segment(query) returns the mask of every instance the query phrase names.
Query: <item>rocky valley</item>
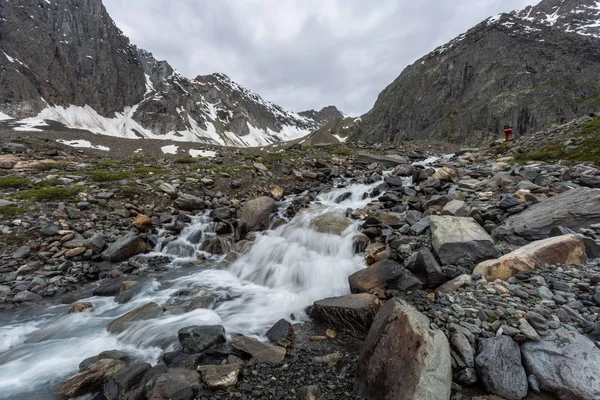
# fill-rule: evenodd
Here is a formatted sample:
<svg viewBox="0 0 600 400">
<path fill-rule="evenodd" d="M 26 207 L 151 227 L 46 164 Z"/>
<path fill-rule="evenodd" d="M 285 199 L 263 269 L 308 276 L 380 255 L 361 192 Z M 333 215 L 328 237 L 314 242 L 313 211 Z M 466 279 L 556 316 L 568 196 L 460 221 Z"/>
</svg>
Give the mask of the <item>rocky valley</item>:
<svg viewBox="0 0 600 400">
<path fill-rule="evenodd" d="M 186 400 L 201 399 L 600 400 L 600 119 L 598 107 L 598 4 L 585 0 L 546 0 L 520 11 L 492 17 L 408 67 L 380 96 L 372 111 L 358 118 L 347 117 L 334 106 L 294 113 L 269 102 L 220 73 L 189 79 L 130 43 L 112 21 L 100 0 L 0 1 L 0 393 L 0 399 Z M 494 140 L 506 122 L 517 131 L 513 141 Z"/>
</svg>

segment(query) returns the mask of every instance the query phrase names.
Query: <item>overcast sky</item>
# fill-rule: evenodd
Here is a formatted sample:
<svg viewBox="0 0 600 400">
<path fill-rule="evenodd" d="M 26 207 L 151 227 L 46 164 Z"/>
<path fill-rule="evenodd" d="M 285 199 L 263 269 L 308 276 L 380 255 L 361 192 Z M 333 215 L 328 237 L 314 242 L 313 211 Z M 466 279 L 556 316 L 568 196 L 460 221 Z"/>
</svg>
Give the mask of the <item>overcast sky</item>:
<svg viewBox="0 0 600 400">
<path fill-rule="evenodd" d="M 406 66 L 490 16 L 522 8 L 538 0 L 380 0 L 374 1 L 354 0 L 103 0 L 113 19 L 134 44 L 153 53 L 157 59 L 164 59 L 188 78 L 220 71 L 272 102 L 295 111 L 321 107 L 333 104 L 349 115 L 362 115 L 371 108 L 380 92 L 399 75 Z"/>
</svg>

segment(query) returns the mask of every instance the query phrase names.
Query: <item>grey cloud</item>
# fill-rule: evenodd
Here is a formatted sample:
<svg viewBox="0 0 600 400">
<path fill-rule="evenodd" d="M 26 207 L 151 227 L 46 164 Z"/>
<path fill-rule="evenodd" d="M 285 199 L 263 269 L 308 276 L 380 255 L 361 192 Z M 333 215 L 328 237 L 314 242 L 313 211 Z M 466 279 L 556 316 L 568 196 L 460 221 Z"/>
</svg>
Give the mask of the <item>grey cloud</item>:
<svg viewBox="0 0 600 400">
<path fill-rule="evenodd" d="M 215 0 L 128 0 L 103 0 L 112 17 L 133 43 L 153 53 L 159 59 L 165 59 L 187 77 L 216 72 L 222 72 L 271 101 L 293 110 L 317 109 L 332 103 L 350 115 L 359 115 L 369 110 L 381 90 L 395 79 L 407 65 L 492 15 L 526 7 L 532 0 L 464 0 L 459 2 L 439 0 L 410 1 L 406 0 L 382 0 L 375 2 L 359 0 Z"/>
</svg>

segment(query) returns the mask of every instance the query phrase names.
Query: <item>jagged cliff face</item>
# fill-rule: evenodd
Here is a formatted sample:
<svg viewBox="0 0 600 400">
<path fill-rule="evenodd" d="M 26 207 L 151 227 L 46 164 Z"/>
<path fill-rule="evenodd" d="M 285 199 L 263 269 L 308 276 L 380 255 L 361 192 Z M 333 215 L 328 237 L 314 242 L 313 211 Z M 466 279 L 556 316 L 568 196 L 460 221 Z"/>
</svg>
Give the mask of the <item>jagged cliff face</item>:
<svg viewBox="0 0 600 400">
<path fill-rule="evenodd" d="M 150 53 L 134 47 L 116 26 L 99 0 L 0 0 L 0 111 L 16 119 L 31 117 L 27 121 L 30 126 L 45 119 L 58 121 L 69 127 L 89 130 L 98 133 L 131 138 L 160 138 L 236 146 L 260 146 L 301 137 L 320 127 L 338 111 L 334 106 L 309 115 L 293 113 L 267 101 L 220 73 L 188 79 L 177 72 L 165 61 L 157 61 Z"/>
<path fill-rule="evenodd" d="M 503 14 L 490 18 L 447 44 L 438 48 L 405 69 L 399 77 L 380 94 L 373 109 L 362 117 L 362 122 L 352 134 L 351 138 L 380 142 L 394 142 L 410 139 L 436 138 L 469 143 L 477 143 L 500 134 L 504 124 L 511 124 L 519 134 L 535 131 L 553 123 L 568 120 L 600 109 L 600 41 L 597 37 L 600 24 L 600 8 L 596 1 L 583 0 L 544 1 L 519 13 Z"/>
<path fill-rule="evenodd" d="M 126 106 L 140 102 L 144 93 L 144 76 L 139 64 L 136 52 L 127 39 L 111 20 L 100 0 L 0 0 L 0 102 L 3 110 L 16 117 L 30 114 L 45 107 L 47 103 L 61 105 L 77 104 L 82 105 L 87 104 L 103 115 L 120 111 Z"/>
</svg>

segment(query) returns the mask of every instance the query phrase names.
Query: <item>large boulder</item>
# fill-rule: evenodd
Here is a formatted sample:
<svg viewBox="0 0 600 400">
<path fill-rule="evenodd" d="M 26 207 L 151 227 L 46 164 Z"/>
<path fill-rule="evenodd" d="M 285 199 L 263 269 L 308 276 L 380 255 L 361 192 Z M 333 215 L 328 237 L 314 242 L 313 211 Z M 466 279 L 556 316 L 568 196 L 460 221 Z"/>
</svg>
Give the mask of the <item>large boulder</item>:
<svg viewBox="0 0 600 400">
<path fill-rule="evenodd" d="M 352 223 L 348 218 L 341 214 L 331 212 L 320 215 L 314 218 L 310 223 L 310 227 L 316 231 L 322 233 L 328 233 L 337 235 L 341 235 Z"/>
<path fill-rule="evenodd" d="M 167 370 L 165 373 L 160 373 L 147 382 L 144 387 L 145 397 L 141 397 L 149 400 L 171 400 L 176 393 L 193 385 L 197 385 L 199 381 L 199 376 L 198 372 L 183 368 L 175 368 Z"/>
<path fill-rule="evenodd" d="M 212 365 L 199 366 L 198 370 L 205 384 L 211 389 L 225 389 L 236 385 L 238 381 L 238 376 L 244 365 L 243 363 L 233 363 L 235 364 Z"/>
<path fill-rule="evenodd" d="M 265 196 L 261 196 L 247 202 L 238 212 L 238 216 L 241 221 L 241 225 L 243 233 L 255 231 L 260 231 L 268 228 L 269 224 L 270 216 L 272 213 L 277 211 L 277 202 L 272 198 Z"/>
<path fill-rule="evenodd" d="M 497 259 L 485 261 L 477 265 L 474 271 L 482 274 L 489 282 L 498 279 L 506 280 L 517 273 L 534 270 L 548 264 L 569 264 L 584 265 L 587 261 L 586 251 L 584 242 L 580 236 L 571 234 L 549 238 L 531 243 Z"/>
<path fill-rule="evenodd" d="M 421 288 L 422 284 L 420 280 L 413 275 L 408 269 L 392 260 L 388 259 L 384 259 L 354 273 L 348 277 L 350 288 L 352 293 L 369 293 L 384 297 L 387 290 L 407 291 Z"/>
<path fill-rule="evenodd" d="M 594 189 L 582 187 L 564 192 L 533 205 L 521 213 L 510 216 L 499 226 L 493 230 L 492 234 L 495 238 L 502 239 L 514 244 L 525 244 L 530 241 L 548 238 L 551 228 L 560 225 L 575 230 L 600 222 L 600 189 Z"/>
<path fill-rule="evenodd" d="M 452 374 L 450 349 L 447 338 L 440 330 L 431 330 L 428 318 L 400 299 L 394 298 L 386 303 L 377 314 L 361 350 L 356 372 L 356 387 L 359 395 L 370 399 L 393 400 L 448 400 L 451 394 Z"/>
<path fill-rule="evenodd" d="M 118 239 L 109 246 L 101 255 L 103 260 L 111 262 L 117 262 L 124 261 L 133 256 L 147 251 L 147 244 L 135 234 L 131 233 Z"/>
<path fill-rule="evenodd" d="M 495 247 L 493 239 L 473 218 L 469 218 L 448 216 L 430 216 L 430 226 L 432 237 L 432 241 L 435 252 L 443 265 L 456 264 L 473 264 L 488 259 L 497 257 L 501 254 Z"/>
<path fill-rule="evenodd" d="M 339 297 L 328 298 L 316 301 L 310 309 L 309 313 L 312 318 L 336 330 L 343 331 L 355 337 L 362 339 L 366 336 L 376 314 L 380 306 L 380 302 L 376 296 L 364 292 L 359 294 L 352 294 Z"/>
<path fill-rule="evenodd" d="M 155 318 L 162 314 L 162 309 L 155 303 L 151 302 L 128 312 L 110 322 L 107 327 L 108 332 L 113 333 L 119 333 L 125 330 L 131 322 L 150 319 Z"/>
<path fill-rule="evenodd" d="M 521 355 L 518 344 L 509 336 L 502 335 L 492 338 L 479 340 L 479 353 L 475 359 L 476 367 L 478 373 L 481 380 L 488 392 L 505 398 L 508 400 L 519 400 L 527 396 L 528 386 L 527 376 L 521 362 Z"/>
<path fill-rule="evenodd" d="M 551 331 L 538 342 L 526 342 L 521 348 L 524 365 L 528 373 L 535 376 L 542 390 L 553 394 L 563 400 L 577 400 L 600 399 L 600 351 L 592 341 L 576 332 L 561 328 Z"/>
<path fill-rule="evenodd" d="M 218 344 L 225 343 L 225 330 L 223 326 L 219 325 L 206 325 L 204 326 L 190 326 L 182 328 L 178 331 L 178 338 L 182 347 L 184 352 L 191 353 L 200 353 L 210 347 Z"/>
<path fill-rule="evenodd" d="M 108 359 L 102 359 L 88 366 L 85 370 L 62 382 L 57 389 L 57 393 L 62 396 L 69 398 L 77 397 L 88 393 L 92 393 L 100 390 L 109 378 L 125 366 L 124 362 L 118 360 Z"/>
</svg>

